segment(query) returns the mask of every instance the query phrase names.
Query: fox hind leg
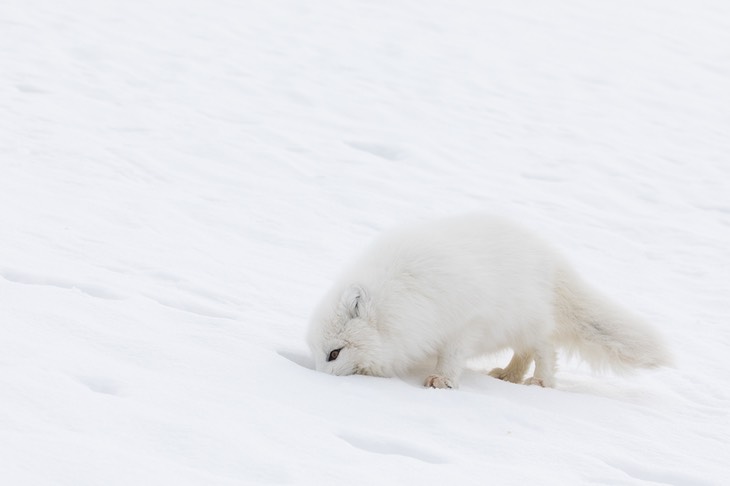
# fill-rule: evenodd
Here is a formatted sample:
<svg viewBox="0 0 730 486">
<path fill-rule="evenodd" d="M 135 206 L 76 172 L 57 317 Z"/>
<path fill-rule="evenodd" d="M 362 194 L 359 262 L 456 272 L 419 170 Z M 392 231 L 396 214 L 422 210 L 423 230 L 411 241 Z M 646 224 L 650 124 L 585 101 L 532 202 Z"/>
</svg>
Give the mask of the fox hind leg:
<svg viewBox="0 0 730 486">
<path fill-rule="evenodd" d="M 528 352 L 519 352 L 515 351 L 508 365 L 504 368 L 493 368 L 488 374 L 495 378 L 513 383 L 522 383 L 525 374 L 533 361 L 532 353 Z"/>
<path fill-rule="evenodd" d="M 533 354 L 535 362 L 534 375 L 523 382 L 527 385 L 538 385 L 544 387 L 555 387 L 555 381 L 556 353 L 554 346 L 548 340 L 536 348 Z"/>
</svg>

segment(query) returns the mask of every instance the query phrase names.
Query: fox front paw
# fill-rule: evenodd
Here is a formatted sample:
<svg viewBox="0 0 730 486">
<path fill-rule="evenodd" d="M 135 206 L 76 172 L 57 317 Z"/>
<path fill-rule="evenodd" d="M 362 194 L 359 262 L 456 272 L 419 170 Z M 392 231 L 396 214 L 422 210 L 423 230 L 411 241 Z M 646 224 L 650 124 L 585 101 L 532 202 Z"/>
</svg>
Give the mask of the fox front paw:
<svg viewBox="0 0 730 486">
<path fill-rule="evenodd" d="M 426 378 L 424 385 L 430 388 L 436 388 L 447 389 L 456 388 L 456 384 L 451 380 L 443 376 L 437 375 L 431 375 Z"/>
</svg>

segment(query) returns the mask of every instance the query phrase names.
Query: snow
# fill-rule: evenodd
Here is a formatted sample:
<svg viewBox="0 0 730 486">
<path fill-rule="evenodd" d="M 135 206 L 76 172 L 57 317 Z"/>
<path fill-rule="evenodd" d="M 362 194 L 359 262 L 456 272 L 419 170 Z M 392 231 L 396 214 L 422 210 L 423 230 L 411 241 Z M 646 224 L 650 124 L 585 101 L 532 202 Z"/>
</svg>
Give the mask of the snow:
<svg viewBox="0 0 730 486">
<path fill-rule="evenodd" d="M 135 0 L 4 0 L 0 12 L 0 415 L 0 478 L 11 485 L 470 484 L 721 485 L 729 475 L 730 257 L 730 4 L 720 0 L 672 1 L 562 2 L 267 1 Z M 676 367 L 624 378 L 590 373 L 583 364 L 562 359 L 556 390 L 522 386 L 494 380 L 479 371 L 506 362 L 507 354 L 476 361 L 458 390 L 427 390 L 416 376 L 393 379 L 334 377 L 314 372 L 303 337 L 309 313 L 343 264 L 379 232 L 401 222 L 475 210 L 503 214 L 531 227 L 562 249 L 585 278 L 662 329 L 676 357 Z"/>
</svg>

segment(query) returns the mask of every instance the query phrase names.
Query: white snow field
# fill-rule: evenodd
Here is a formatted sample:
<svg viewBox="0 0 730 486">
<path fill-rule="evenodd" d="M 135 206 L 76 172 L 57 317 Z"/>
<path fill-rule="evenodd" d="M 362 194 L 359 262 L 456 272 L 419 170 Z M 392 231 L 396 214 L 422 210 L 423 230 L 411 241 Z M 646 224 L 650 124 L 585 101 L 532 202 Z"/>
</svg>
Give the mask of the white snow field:
<svg viewBox="0 0 730 486">
<path fill-rule="evenodd" d="M 405 485 L 726 485 L 730 480 L 730 2 L 722 0 L 525 1 L 293 0 L 1 0 L 0 11 L 0 482 L 4 485 Z M 533 229 L 562 249 L 584 278 L 661 329 L 672 349 L 677 366 L 626 377 L 593 374 L 579 362 L 561 358 L 556 389 L 509 384 L 487 377 L 483 371 L 507 361 L 508 353 L 476 360 L 458 390 L 425 390 L 418 375 L 399 378 L 335 377 L 314 371 L 304 339 L 309 313 L 344 263 L 381 231 L 395 224 L 470 211 L 503 214 Z"/>
</svg>

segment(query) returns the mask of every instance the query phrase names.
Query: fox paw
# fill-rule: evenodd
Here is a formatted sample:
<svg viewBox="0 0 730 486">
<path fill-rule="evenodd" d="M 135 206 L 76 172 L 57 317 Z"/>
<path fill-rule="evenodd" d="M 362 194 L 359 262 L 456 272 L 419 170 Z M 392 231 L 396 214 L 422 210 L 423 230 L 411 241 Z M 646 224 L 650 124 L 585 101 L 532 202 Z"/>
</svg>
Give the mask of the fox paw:
<svg viewBox="0 0 730 486">
<path fill-rule="evenodd" d="M 541 387 L 547 387 L 551 388 L 554 387 L 554 380 L 542 378 L 544 379 L 537 378 L 533 376 L 525 380 L 524 383 L 526 385 L 537 385 Z"/>
<path fill-rule="evenodd" d="M 447 389 L 456 388 L 455 383 L 451 380 L 445 377 L 437 375 L 431 375 L 426 378 L 424 385 L 430 388 L 436 388 Z"/>
<path fill-rule="evenodd" d="M 543 380 L 534 377 L 530 377 L 524 381 L 524 384 L 529 386 L 530 385 L 536 385 L 541 387 L 545 387 Z"/>
<path fill-rule="evenodd" d="M 517 376 L 516 374 L 502 368 L 495 368 L 488 372 L 488 375 L 501 380 L 513 383 L 518 383 L 522 380 L 522 376 Z"/>
</svg>

